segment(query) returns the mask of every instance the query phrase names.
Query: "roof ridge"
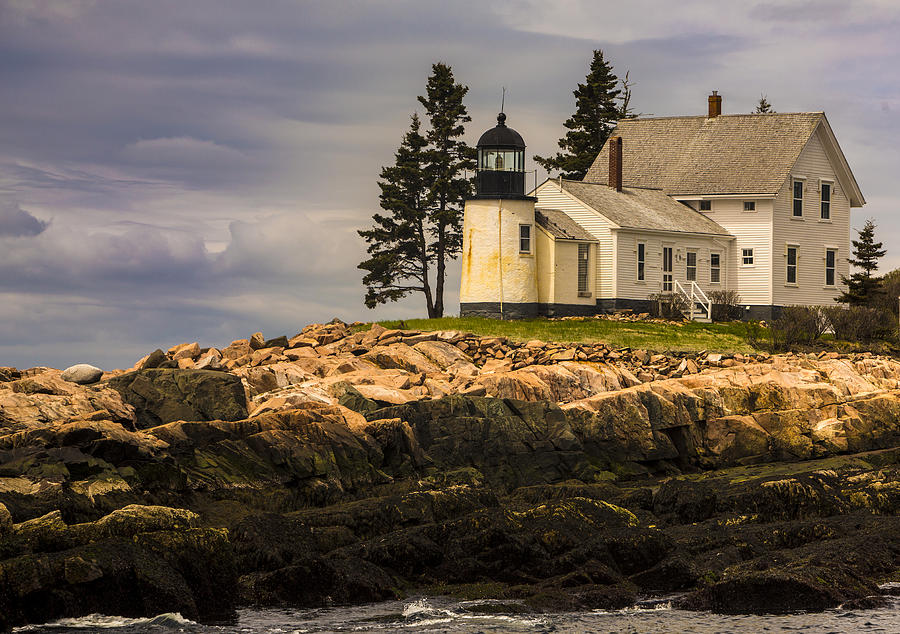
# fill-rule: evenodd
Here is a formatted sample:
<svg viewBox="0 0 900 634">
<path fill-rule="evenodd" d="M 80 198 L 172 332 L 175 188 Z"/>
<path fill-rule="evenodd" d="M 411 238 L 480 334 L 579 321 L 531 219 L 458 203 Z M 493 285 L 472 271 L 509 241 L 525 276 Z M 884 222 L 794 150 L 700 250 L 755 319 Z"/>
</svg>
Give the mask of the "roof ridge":
<svg viewBox="0 0 900 634">
<path fill-rule="evenodd" d="M 596 185 L 605 187 L 609 187 L 608 183 L 601 182 L 567 179 L 562 179 L 563 182 L 590 185 Z M 663 189 L 659 187 L 654 187 L 623 184 L 623 189 L 635 189 L 655 191 L 663 191 Z"/>
<path fill-rule="evenodd" d="M 825 111 L 798 111 L 796 112 L 781 112 L 759 113 L 736 113 L 722 114 L 712 118 L 754 117 L 765 115 L 766 116 L 807 115 L 825 115 Z M 617 125 L 624 123 L 644 121 L 669 120 L 672 119 L 709 119 L 708 115 L 667 115 L 669 116 L 649 117 L 642 117 L 630 119 L 624 119 L 617 121 Z"/>
</svg>

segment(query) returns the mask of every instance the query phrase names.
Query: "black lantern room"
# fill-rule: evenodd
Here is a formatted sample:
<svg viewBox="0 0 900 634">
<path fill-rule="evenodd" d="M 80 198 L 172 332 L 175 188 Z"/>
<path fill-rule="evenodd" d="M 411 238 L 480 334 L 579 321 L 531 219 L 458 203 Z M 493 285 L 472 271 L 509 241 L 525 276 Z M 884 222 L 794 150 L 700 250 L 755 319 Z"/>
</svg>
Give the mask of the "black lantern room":
<svg viewBox="0 0 900 634">
<path fill-rule="evenodd" d="M 506 116 L 502 111 L 497 118 L 497 126 L 485 132 L 480 138 L 477 145 L 476 196 L 483 198 L 525 198 L 525 144 L 520 134 L 505 125 Z"/>
</svg>

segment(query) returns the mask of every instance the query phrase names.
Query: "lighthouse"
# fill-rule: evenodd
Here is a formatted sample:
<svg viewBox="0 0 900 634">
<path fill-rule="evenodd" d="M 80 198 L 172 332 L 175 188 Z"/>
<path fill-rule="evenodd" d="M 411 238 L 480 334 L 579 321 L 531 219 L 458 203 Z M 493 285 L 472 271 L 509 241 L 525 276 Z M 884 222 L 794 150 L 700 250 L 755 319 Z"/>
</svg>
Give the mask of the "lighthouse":
<svg viewBox="0 0 900 634">
<path fill-rule="evenodd" d="M 464 209 L 460 311 L 461 316 L 481 316 L 505 319 L 532 317 L 538 315 L 538 297 L 536 276 L 535 225 L 535 197 L 525 196 L 525 144 L 521 135 L 506 125 L 506 116 L 502 111 L 497 118 L 497 125 L 483 134 L 477 144 L 476 194 L 466 201 Z"/>
</svg>

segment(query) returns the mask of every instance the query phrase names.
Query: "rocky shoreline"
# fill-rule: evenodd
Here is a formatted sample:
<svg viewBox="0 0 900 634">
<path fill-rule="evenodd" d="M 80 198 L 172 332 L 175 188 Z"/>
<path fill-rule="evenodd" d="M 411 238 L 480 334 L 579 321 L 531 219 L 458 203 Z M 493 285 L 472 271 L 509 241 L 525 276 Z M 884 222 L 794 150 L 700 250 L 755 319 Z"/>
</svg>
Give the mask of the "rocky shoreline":
<svg viewBox="0 0 900 634">
<path fill-rule="evenodd" d="M 295 336 L 266 339 L 259 333 L 220 349 L 185 343 L 150 354 L 130 369 L 104 373 L 97 382 L 78 384 L 51 368 L 0 369 L 0 624 L 3 628 L 96 612 L 138 617 L 176 611 L 201 622 L 228 619 L 238 605 L 314 606 L 382 600 L 417 592 L 502 600 L 491 609 L 529 611 L 625 607 L 646 596 L 680 592 L 679 607 L 730 613 L 784 612 L 879 604 L 879 584 L 900 578 L 900 361 L 870 354 L 767 355 L 667 354 L 589 344 L 518 342 L 451 331 L 359 330 L 339 322 L 308 326 Z"/>
</svg>

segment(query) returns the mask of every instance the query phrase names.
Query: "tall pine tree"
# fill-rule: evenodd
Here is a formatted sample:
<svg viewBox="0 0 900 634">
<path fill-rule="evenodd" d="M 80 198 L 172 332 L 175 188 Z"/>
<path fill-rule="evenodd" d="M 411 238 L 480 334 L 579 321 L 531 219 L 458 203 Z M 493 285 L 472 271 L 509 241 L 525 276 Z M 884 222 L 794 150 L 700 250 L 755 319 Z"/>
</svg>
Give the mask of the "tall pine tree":
<svg viewBox="0 0 900 634">
<path fill-rule="evenodd" d="M 379 184 L 381 190 L 380 205 L 389 215 L 373 214 L 373 229 L 358 232 L 368 244 L 367 252 L 371 257 L 358 266 L 368 272 L 362 280 L 367 289 L 365 305 L 372 309 L 380 303 L 401 299 L 411 292 L 420 291 L 425 293 L 429 318 L 433 312 L 433 301 L 429 278 L 430 259 L 426 235 L 427 212 L 425 206 L 427 187 L 424 171 L 424 150 L 428 143 L 420 133 L 421 124 L 418 115 L 413 114 L 411 125 L 395 155 L 395 164 L 390 167 L 382 167 Z"/>
<path fill-rule="evenodd" d="M 849 259 L 849 263 L 862 271 L 851 274 L 849 279 L 842 276 L 842 280 L 849 287 L 835 301 L 854 305 L 866 305 L 871 303 L 876 299 L 881 281 L 872 275 L 878 268 L 878 259 L 883 257 L 886 253 L 881 242 L 875 242 L 874 231 L 876 226 L 872 220 L 868 219 L 861 230 L 857 230 L 859 240 L 852 240 L 853 250 L 853 257 Z"/>
<path fill-rule="evenodd" d="M 620 96 L 619 81 L 610 64 L 605 60 L 602 50 L 594 50 L 592 62 L 584 84 L 579 83 L 575 91 L 576 111 L 563 125 L 569 130 L 557 143 L 563 151 L 547 158 L 535 156 L 534 160 L 548 171 L 559 171 L 564 178 L 576 180 L 582 179 L 597 156 L 618 120 L 630 117 L 630 82 L 625 82 L 625 99 Z"/>
<path fill-rule="evenodd" d="M 761 95 L 760 99 L 757 105 L 754 113 L 757 114 L 776 113 L 768 101 L 766 95 Z"/>
<path fill-rule="evenodd" d="M 417 97 L 429 118 L 430 129 L 426 136 L 429 146 L 426 155 L 425 171 L 428 183 L 428 217 L 432 241 L 428 248 L 434 259 L 436 271 L 434 299 L 434 318 L 443 316 L 444 307 L 443 299 L 447 260 L 456 258 L 461 250 L 464 200 L 472 191 L 472 181 L 464 177 L 466 172 L 475 168 L 476 150 L 468 146 L 462 139 L 465 131 L 464 124 L 472 121 L 462 100 L 468 92 L 468 87 L 456 83 L 451 68 L 444 63 L 435 63 L 428 81 L 425 96 Z"/>
<path fill-rule="evenodd" d="M 429 318 L 442 317 L 444 309 L 443 297 L 447 260 L 455 258 L 462 248 L 462 212 L 465 197 L 471 193 L 472 185 L 464 176 L 466 170 L 475 169 L 475 151 L 462 141 L 465 123 L 471 120 L 462 101 L 469 88 L 455 82 L 452 71 L 446 64 L 438 63 L 433 65 L 424 96 L 418 97 L 428 116 L 430 128 L 423 137 L 419 117 L 413 114 L 411 127 L 396 154 L 394 166 L 382 169 L 379 185 L 382 191 L 379 204 L 389 214 L 374 214 L 372 229 L 358 232 L 367 243 L 369 258 L 357 267 L 368 272 L 362 280 L 367 290 L 364 303 L 371 309 L 380 304 L 398 300 L 414 292 L 423 292 Z"/>
</svg>

